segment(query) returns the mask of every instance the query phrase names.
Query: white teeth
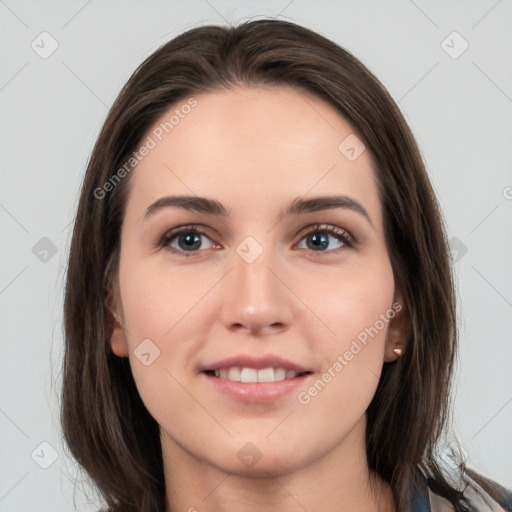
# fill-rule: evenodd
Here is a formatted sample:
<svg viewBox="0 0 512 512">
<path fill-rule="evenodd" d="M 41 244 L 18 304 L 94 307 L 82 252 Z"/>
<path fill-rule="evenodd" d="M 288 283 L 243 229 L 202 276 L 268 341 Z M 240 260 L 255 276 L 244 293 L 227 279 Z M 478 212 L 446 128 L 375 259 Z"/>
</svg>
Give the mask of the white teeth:
<svg viewBox="0 0 512 512">
<path fill-rule="evenodd" d="M 276 368 L 275 371 L 275 381 L 280 381 L 285 380 L 287 371 L 283 368 Z M 294 375 L 292 376 L 295 376 L 295 372 L 294 372 L 290 370 Z"/>
<path fill-rule="evenodd" d="M 265 382 L 270 383 L 294 378 L 298 375 L 297 372 L 280 367 L 275 368 L 269 367 L 257 370 L 253 368 L 245 367 L 232 367 L 230 368 L 224 368 L 219 370 L 215 370 L 215 376 L 220 378 L 239 382 L 250 383 Z"/>
<path fill-rule="evenodd" d="M 241 379 L 241 373 L 239 368 L 237 367 L 233 367 L 229 369 L 228 374 L 227 376 L 228 380 L 235 381 L 240 381 Z"/>
<path fill-rule="evenodd" d="M 242 368 L 240 375 L 241 377 L 241 382 L 251 383 L 255 383 L 258 382 L 258 372 L 256 369 L 250 368 Z"/>
<path fill-rule="evenodd" d="M 257 374 L 258 378 L 258 382 L 274 382 L 275 378 L 274 377 L 274 369 L 271 367 L 267 368 L 266 368 L 258 370 Z"/>
</svg>

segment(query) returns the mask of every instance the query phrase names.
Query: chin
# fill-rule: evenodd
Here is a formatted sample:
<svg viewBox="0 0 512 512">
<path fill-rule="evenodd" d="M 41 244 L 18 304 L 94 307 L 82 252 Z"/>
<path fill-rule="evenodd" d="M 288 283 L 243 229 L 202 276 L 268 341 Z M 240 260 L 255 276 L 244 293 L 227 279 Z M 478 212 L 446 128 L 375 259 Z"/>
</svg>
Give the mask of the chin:
<svg viewBox="0 0 512 512">
<path fill-rule="evenodd" d="M 309 462 L 304 441 L 295 443 L 297 446 L 291 444 L 289 438 L 286 444 L 285 436 L 277 437 L 273 440 L 265 439 L 263 434 L 261 437 L 244 438 L 236 440 L 229 449 L 223 451 L 223 461 L 224 470 L 232 473 L 254 478 L 266 478 L 287 475 L 307 466 Z M 233 454 L 227 461 L 225 456 L 228 452 Z"/>
<path fill-rule="evenodd" d="M 279 453 L 276 453 L 269 457 L 264 456 L 252 466 L 245 466 L 244 463 L 233 463 L 232 460 L 226 462 L 227 464 L 220 466 L 221 469 L 232 474 L 257 479 L 279 477 L 291 474 L 305 466 L 306 464 L 304 460 L 293 456 L 287 457 Z"/>
</svg>

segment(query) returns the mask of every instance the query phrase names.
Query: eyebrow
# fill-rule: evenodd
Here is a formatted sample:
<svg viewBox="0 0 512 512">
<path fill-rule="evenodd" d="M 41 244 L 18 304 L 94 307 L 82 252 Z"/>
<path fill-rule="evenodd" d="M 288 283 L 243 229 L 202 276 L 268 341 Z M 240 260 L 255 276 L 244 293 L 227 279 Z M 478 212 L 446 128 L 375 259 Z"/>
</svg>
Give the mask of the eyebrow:
<svg viewBox="0 0 512 512">
<path fill-rule="evenodd" d="M 367 211 L 360 202 L 346 195 L 336 195 L 332 196 L 319 196 L 306 199 L 299 197 L 293 200 L 287 208 L 278 214 L 278 219 L 281 220 L 287 216 L 341 208 L 351 210 L 361 215 L 374 227 L 373 223 Z M 168 196 L 160 198 L 148 207 L 144 215 L 144 220 L 150 217 L 160 210 L 171 207 L 175 207 L 190 211 L 194 211 L 222 217 L 228 217 L 230 213 L 223 204 L 215 200 L 197 196 Z"/>
</svg>

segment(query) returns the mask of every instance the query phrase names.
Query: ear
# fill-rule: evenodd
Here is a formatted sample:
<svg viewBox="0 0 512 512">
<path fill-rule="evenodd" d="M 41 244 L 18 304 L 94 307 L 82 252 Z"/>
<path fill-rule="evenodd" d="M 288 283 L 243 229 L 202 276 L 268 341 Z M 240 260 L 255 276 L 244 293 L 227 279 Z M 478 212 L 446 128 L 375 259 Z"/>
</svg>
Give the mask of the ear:
<svg viewBox="0 0 512 512">
<path fill-rule="evenodd" d="M 116 288 L 114 291 L 110 290 L 107 293 L 105 304 L 105 309 L 106 323 L 110 337 L 109 343 L 114 354 L 120 357 L 127 357 L 129 354 L 129 350 L 125 332 L 123 327 L 122 312 L 120 305 L 119 295 Z"/>
<path fill-rule="evenodd" d="M 404 354 L 407 348 L 411 330 L 411 325 L 410 316 L 405 304 L 402 293 L 399 290 L 395 292 L 393 303 L 391 309 L 394 313 L 394 316 L 389 321 L 385 348 L 384 361 L 387 362 L 391 362 L 396 360 Z M 399 349 L 402 351 L 400 356 L 394 353 L 392 349 Z"/>
</svg>

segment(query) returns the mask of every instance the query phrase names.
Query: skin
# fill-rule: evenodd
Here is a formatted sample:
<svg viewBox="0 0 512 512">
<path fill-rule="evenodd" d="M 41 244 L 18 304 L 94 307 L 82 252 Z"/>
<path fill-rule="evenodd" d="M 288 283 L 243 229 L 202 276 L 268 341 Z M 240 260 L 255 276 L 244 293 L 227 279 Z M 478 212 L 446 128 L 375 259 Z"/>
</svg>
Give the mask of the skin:
<svg viewBox="0 0 512 512">
<path fill-rule="evenodd" d="M 350 162 L 338 149 L 338 144 L 355 130 L 329 105 L 316 97 L 285 87 L 241 88 L 195 96 L 198 103 L 132 171 L 121 237 L 120 269 L 112 309 L 121 318 L 111 337 L 112 350 L 120 357 L 129 357 L 139 395 L 160 426 L 166 481 L 168 511 L 304 511 L 391 511 L 396 510 L 389 484 L 376 478 L 373 493 L 369 492 L 369 477 L 364 445 L 365 413 L 377 387 L 383 364 L 397 359 L 392 348 L 405 348 L 406 315 L 403 307 L 308 404 L 299 403 L 297 394 L 306 390 L 346 352 L 355 338 L 402 298 L 395 285 L 384 236 L 381 206 L 369 150 Z M 313 370 L 300 388 L 272 403 L 241 403 L 218 392 L 198 369 L 203 365 L 240 353 L 277 354 Z M 331 195 L 336 191 L 361 202 L 372 221 L 346 207 L 278 218 L 278 213 L 298 197 Z M 169 206 L 144 219 L 145 210 L 159 198 L 169 195 L 196 195 L 220 201 L 231 214 L 226 218 Z M 187 258 L 155 245 L 166 232 L 185 224 L 203 224 L 208 230 Z M 343 244 L 335 234 L 327 234 L 329 247 L 315 250 L 308 228 L 318 222 L 347 230 L 358 242 L 353 248 Z M 133 354 L 143 339 L 150 339 L 161 353 L 148 367 Z M 264 251 L 250 264 L 235 250 L 247 236 L 252 236 Z M 260 460 L 250 468 L 236 455 L 250 441 L 262 455 Z M 182 237 L 173 238 L 172 246 L 185 252 L 187 246 Z M 153 127 L 166 120 L 179 105 L 174 105 Z"/>
</svg>

